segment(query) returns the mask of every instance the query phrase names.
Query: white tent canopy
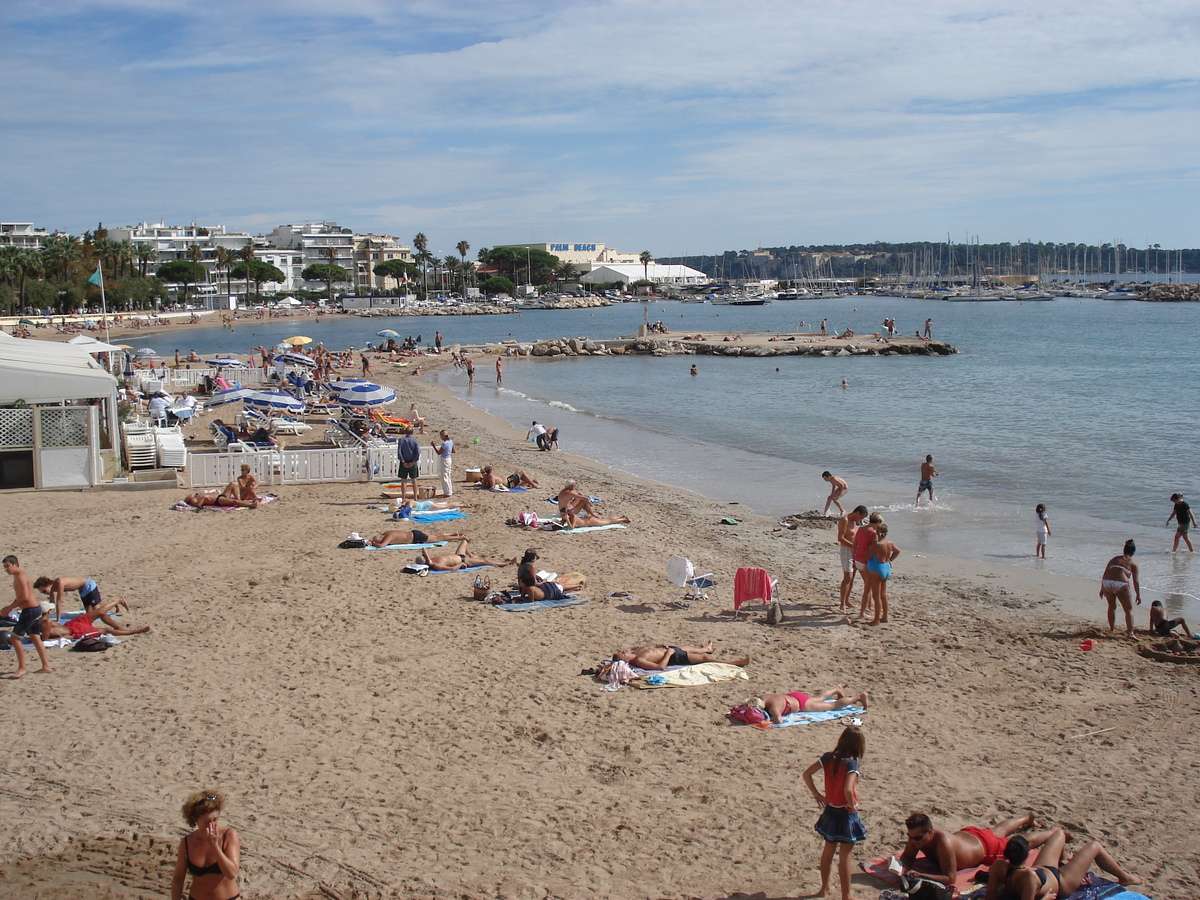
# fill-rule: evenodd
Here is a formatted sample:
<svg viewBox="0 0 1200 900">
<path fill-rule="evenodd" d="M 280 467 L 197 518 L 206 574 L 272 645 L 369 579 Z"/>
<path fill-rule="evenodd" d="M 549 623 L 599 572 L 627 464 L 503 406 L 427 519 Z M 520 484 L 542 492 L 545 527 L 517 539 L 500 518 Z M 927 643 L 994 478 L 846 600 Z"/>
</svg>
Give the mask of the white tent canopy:
<svg viewBox="0 0 1200 900">
<path fill-rule="evenodd" d="M 601 283 L 622 282 L 627 285 L 635 281 L 647 279 L 655 283 L 696 284 L 703 284 L 709 279 L 705 273 L 687 266 L 675 264 L 669 265 L 653 263 L 644 267 L 639 264 L 605 264 L 596 266 L 579 279 L 581 283 Z"/>
<path fill-rule="evenodd" d="M 122 348 L 116 346 L 85 335 L 78 335 L 67 341 L 67 344 L 81 347 L 89 354 L 105 352 L 121 352 Z"/>
<path fill-rule="evenodd" d="M 277 306 L 283 306 L 294 307 L 303 305 L 299 300 L 292 296 L 287 296 L 277 301 L 275 305 Z"/>
<path fill-rule="evenodd" d="M 10 404 L 18 400 L 31 404 L 46 404 L 66 400 L 85 400 L 114 397 L 117 385 L 116 379 L 108 373 L 90 356 L 87 346 L 61 344 L 42 341 L 15 339 L 5 334 L 5 339 L 0 339 L 0 404 Z"/>
</svg>

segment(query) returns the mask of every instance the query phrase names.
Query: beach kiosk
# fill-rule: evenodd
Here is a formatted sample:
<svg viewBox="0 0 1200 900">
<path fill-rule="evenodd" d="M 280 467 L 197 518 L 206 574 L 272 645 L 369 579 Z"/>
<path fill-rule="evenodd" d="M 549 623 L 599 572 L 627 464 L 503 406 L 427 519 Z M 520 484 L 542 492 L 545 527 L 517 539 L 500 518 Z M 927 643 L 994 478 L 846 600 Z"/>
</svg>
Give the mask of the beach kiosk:
<svg viewBox="0 0 1200 900">
<path fill-rule="evenodd" d="M 14 338 L 0 330 L 0 489 L 86 487 L 112 480 L 118 458 L 117 380 L 80 346 Z"/>
</svg>

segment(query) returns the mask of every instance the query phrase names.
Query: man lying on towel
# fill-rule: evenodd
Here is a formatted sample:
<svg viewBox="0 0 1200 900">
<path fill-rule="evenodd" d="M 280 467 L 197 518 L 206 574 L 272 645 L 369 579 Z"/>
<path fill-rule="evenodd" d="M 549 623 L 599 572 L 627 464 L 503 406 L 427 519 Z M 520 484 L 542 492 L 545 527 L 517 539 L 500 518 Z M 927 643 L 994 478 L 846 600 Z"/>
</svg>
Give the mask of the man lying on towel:
<svg viewBox="0 0 1200 900">
<path fill-rule="evenodd" d="M 460 533 L 435 533 L 429 534 L 420 530 L 414 529 L 410 531 L 400 530 L 390 530 L 374 536 L 368 540 L 369 545 L 378 548 L 394 545 L 402 545 L 436 543 L 452 541 L 467 541 L 467 535 Z"/>
<path fill-rule="evenodd" d="M 750 661 L 749 656 L 734 660 L 723 660 L 713 657 L 714 647 L 711 642 L 705 647 L 701 648 L 660 644 L 652 646 L 636 647 L 629 650 L 618 651 L 611 656 L 614 661 L 623 661 L 634 667 L 649 670 L 663 670 L 670 666 L 696 665 L 709 662 L 726 663 L 741 667 L 747 666 Z"/>
<path fill-rule="evenodd" d="M 421 550 L 423 560 L 433 571 L 457 571 L 463 569 L 479 567 L 503 567 L 516 564 L 518 559 L 514 558 L 505 561 L 499 562 L 471 555 L 468 550 L 468 543 L 467 539 L 461 539 L 458 544 L 454 553 L 445 555 L 431 556 L 426 548 Z"/>
<path fill-rule="evenodd" d="M 1003 858 L 1008 836 L 1019 830 L 1033 825 L 1035 815 L 1031 812 L 1022 817 L 1007 819 L 990 828 L 968 826 L 954 833 L 935 828 L 927 814 L 914 813 L 905 820 L 909 840 L 899 858 L 905 873 L 949 885 L 954 885 L 958 869 L 992 864 Z M 1037 847 L 1045 843 L 1053 832 L 1047 831 L 1025 835 L 1030 847 Z M 914 868 L 919 850 L 923 852 L 929 866 L 936 866 L 936 871 Z"/>
</svg>

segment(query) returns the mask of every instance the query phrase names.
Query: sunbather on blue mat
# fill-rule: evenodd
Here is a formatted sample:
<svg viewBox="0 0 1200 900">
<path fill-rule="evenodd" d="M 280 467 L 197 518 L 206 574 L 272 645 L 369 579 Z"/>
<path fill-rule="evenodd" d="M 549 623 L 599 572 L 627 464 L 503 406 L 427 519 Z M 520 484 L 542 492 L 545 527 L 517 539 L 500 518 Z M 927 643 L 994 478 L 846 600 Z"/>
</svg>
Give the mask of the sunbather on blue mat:
<svg viewBox="0 0 1200 900">
<path fill-rule="evenodd" d="M 516 557 L 500 562 L 493 561 L 486 558 L 470 555 L 468 548 L 468 539 L 460 539 L 454 554 L 431 556 L 427 549 L 422 549 L 421 554 L 424 561 L 433 571 L 442 572 L 451 572 L 467 568 L 488 567 L 504 567 L 518 563 Z"/>
<path fill-rule="evenodd" d="M 1016 896 L 1040 898 L 1053 895 L 1068 898 L 1087 881 L 1089 868 L 1094 864 L 1117 879 L 1122 886 L 1142 884 L 1142 879 L 1124 870 L 1110 853 L 1095 841 L 1087 842 L 1063 862 L 1062 857 L 1068 835 L 1061 829 L 1053 829 L 1041 848 L 1035 866 L 1025 866 L 1029 853 L 1029 842 L 1019 834 L 1008 838 L 1002 859 L 992 865 L 989 874 L 987 896 L 1004 894 Z"/>
<path fill-rule="evenodd" d="M 451 541 L 467 541 L 467 535 L 460 533 L 428 533 L 414 528 L 410 530 L 390 530 L 374 536 L 368 542 L 370 546 L 378 548 L 394 545 L 421 544 L 441 543 Z"/>
</svg>

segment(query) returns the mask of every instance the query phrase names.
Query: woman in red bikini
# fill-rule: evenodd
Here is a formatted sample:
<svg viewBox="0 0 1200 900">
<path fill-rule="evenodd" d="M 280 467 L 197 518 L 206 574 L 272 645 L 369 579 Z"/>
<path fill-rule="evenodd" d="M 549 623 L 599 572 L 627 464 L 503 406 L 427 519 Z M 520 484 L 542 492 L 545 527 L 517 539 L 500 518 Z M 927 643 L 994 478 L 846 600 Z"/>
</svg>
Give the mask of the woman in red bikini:
<svg viewBox="0 0 1200 900">
<path fill-rule="evenodd" d="M 183 819 L 195 829 L 181 840 L 171 887 L 171 900 L 183 900 L 185 877 L 190 873 L 191 881 L 187 896 L 189 900 L 238 900 L 241 895 L 236 881 L 240 870 L 240 842 L 236 831 L 232 828 L 220 826 L 218 821 L 225 804 L 225 796 L 217 791 L 200 791 L 189 796 L 182 807 Z"/>
<path fill-rule="evenodd" d="M 764 694 L 748 701 L 744 705 L 764 709 L 774 724 L 780 724 L 783 716 L 798 712 L 813 712 L 834 710 L 852 706 L 861 706 L 864 710 L 868 707 L 869 696 L 865 691 L 852 698 L 847 698 L 844 692 L 844 686 L 840 686 L 811 696 L 801 692 L 794 692 L 786 694 Z"/>
</svg>

